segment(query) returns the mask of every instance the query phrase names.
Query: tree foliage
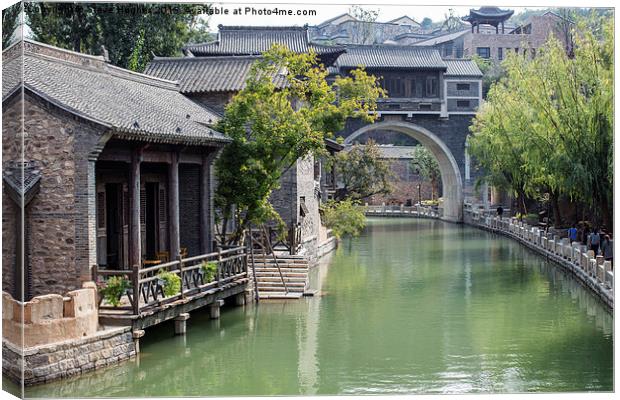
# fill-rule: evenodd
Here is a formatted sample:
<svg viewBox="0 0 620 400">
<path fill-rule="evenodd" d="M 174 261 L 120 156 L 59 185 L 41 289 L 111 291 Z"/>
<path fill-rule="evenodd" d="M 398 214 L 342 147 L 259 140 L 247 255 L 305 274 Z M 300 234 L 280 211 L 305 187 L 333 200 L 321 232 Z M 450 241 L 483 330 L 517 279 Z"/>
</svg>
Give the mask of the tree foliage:
<svg viewBox="0 0 620 400">
<path fill-rule="evenodd" d="M 21 21 L 20 20 L 21 7 L 22 3 L 18 2 L 2 10 L 2 48 L 4 49 L 10 45 L 19 26 Z"/>
<path fill-rule="evenodd" d="M 420 145 L 416 145 L 412 151 L 412 156 L 413 158 L 411 162 L 413 167 L 417 169 L 422 178 L 430 181 L 432 189 L 432 198 L 433 200 L 438 192 L 439 184 L 441 180 L 441 175 L 438 162 L 434 156 L 428 149 Z"/>
<path fill-rule="evenodd" d="M 244 229 L 251 223 L 260 224 L 270 220 L 282 221 L 269 202 L 269 197 L 273 190 L 278 188 L 281 175 L 300 159 L 324 153 L 324 139 L 343 129 L 347 118 L 359 118 L 370 123 L 376 118 L 370 111 L 376 110 L 376 99 L 384 94 L 375 77 L 367 74 L 363 69 L 354 69 L 349 77 L 338 77 L 331 86 L 325 81 L 328 73 L 315 54 L 296 54 L 280 45 L 275 45 L 253 64 L 245 88 L 238 93 L 226 107 L 224 116 L 217 125 L 217 129 L 232 138 L 232 142 L 224 148 L 216 163 L 218 186 L 216 194 L 216 205 L 222 212 L 225 228 L 230 217 L 238 222 L 236 231 L 229 237 L 232 242 L 240 240 Z M 284 75 L 288 86 L 277 88 L 273 81 L 274 75 Z"/>
<path fill-rule="evenodd" d="M 101 54 L 101 46 L 105 46 L 108 51 L 111 63 L 124 68 L 142 71 L 155 53 L 159 56 L 170 56 L 179 55 L 180 48 L 189 43 L 208 39 L 207 22 L 198 15 L 204 9 L 205 5 L 187 4 L 112 3 L 57 3 L 27 2 L 25 6 L 26 21 L 32 33 L 33 39 L 59 47 L 90 54 Z"/>
<path fill-rule="evenodd" d="M 335 198 L 340 199 L 349 198 L 355 200 L 361 200 L 377 194 L 391 194 L 392 188 L 390 181 L 393 175 L 388 161 L 381 158 L 381 154 L 378 146 L 374 141 L 370 140 L 365 144 L 356 144 L 348 151 L 343 151 L 335 155 L 334 160 L 337 174 L 343 186 L 336 190 Z"/>
<path fill-rule="evenodd" d="M 486 102 L 481 108 L 470 128 L 473 134 L 469 142 L 469 150 L 483 168 L 491 182 L 508 187 L 522 199 L 526 195 L 539 198 L 542 193 L 550 193 L 552 197 L 564 196 L 589 205 L 600 215 L 604 224 L 611 230 L 611 209 L 613 178 L 613 19 L 597 17 L 596 22 L 582 20 L 576 25 L 574 53 L 569 56 L 561 43 L 552 37 L 533 59 L 511 54 L 504 63 L 507 76 L 490 88 Z M 598 27 L 592 31 L 588 26 Z"/>
<path fill-rule="evenodd" d="M 327 228 L 332 229 L 333 235 L 337 238 L 341 238 L 347 235 L 355 237 L 359 235 L 366 225 L 365 208 L 355 201 L 350 199 L 346 199 L 339 201 L 331 200 L 321 205 L 322 222 Z"/>
</svg>

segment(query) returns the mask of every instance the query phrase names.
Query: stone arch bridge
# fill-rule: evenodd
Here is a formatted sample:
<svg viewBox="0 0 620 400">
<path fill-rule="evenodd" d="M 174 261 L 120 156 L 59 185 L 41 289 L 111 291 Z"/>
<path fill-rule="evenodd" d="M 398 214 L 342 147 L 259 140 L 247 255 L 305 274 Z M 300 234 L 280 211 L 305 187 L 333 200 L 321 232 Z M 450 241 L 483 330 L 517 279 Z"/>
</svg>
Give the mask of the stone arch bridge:
<svg viewBox="0 0 620 400">
<path fill-rule="evenodd" d="M 442 179 L 443 199 L 443 219 L 454 222 L 462 222 L 464 200 L 473 197 L 473 186 L 475 179 L 474 172 L 470 171 L 469 158 L 466 151 L 469 128 L 473 115 L 452 115 L 448 118 L 443 119 L 432 116 L 417 115 L 413 117 L 406 118 L 399 115 L 383 115 L 377 122 L 370 124 L 357 120 L 350 120 L 343 131 L 337 134 L 345 139 L 344 144 L 351 145 L 357 142 L 364 142 L 369 138 L 378 138 L 386 132 L 397 132 L 411 137 L 430 150 L 437 160 L 439 165 Z"/>
</svg>

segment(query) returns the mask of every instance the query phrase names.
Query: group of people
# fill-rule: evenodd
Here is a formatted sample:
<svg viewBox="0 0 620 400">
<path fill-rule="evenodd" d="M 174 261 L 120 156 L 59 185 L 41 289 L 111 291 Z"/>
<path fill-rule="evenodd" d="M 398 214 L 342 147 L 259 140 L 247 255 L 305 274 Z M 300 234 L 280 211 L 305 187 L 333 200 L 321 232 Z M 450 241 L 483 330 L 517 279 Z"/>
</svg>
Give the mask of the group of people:
<svg viewBox="0 0 620 400">
<path fill-rule="evenodd" d="M 593 251 L 595 256 L 602 255 L 606 261 L 611 261 L 613 266 L 613 241 L 609 233 L 600 232 L 596 227 L 592 232 L 589 232 L 587 227 L 579 229 L 572 225 L 568 230 L 568 236 L 571 242 L 579 241 L 586 245 L 588 250 Z"/>
</svg>

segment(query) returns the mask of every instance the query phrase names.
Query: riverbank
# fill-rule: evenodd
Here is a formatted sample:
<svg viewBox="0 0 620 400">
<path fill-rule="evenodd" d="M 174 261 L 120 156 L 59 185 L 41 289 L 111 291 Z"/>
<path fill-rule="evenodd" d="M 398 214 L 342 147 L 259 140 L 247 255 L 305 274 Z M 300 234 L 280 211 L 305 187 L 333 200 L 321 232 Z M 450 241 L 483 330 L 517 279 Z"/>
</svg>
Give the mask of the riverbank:
<svg viewBox="0 0 620 400">
<path fill-rule="evenodd" d="M 548 234 L 540 228 L 534 227 L 513 218 L 504 218 L 488 216 L 479 211 L 465 210 L 464 215 L 464 223 L 477 227 L 484 230 L 510 237 L 534 251 L 559 265 L 571 274 L 584 286 L 599 298 L 612 311 L 614 307 L 614 295 L 613 291 L 614 275 L 611 263 L 604 260 L 602 256 L 594 256 L 591 251 L 587 251 L 586 247 L 576 242 L 570 243 L 568 238 L 561 238 L 552 233 Z"/>
</svg>

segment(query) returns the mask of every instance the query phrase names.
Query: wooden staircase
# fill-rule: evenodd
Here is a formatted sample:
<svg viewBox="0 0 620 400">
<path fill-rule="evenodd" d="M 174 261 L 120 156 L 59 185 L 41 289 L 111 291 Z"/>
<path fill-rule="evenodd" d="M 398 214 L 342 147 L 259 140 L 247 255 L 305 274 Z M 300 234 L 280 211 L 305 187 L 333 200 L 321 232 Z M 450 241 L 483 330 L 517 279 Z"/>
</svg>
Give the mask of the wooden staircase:
<svg viewBox="0 0 620 400">
<path fill-rule="evenodd" d="M 255 254 L 254 258 L 257 286 L 259 299 L 293 299 L 302 297 L 307 287 L 308 281 L 308 261 L 301 255 L 276 254 L 277 264 L 272 255 Z"/>
</svg>

